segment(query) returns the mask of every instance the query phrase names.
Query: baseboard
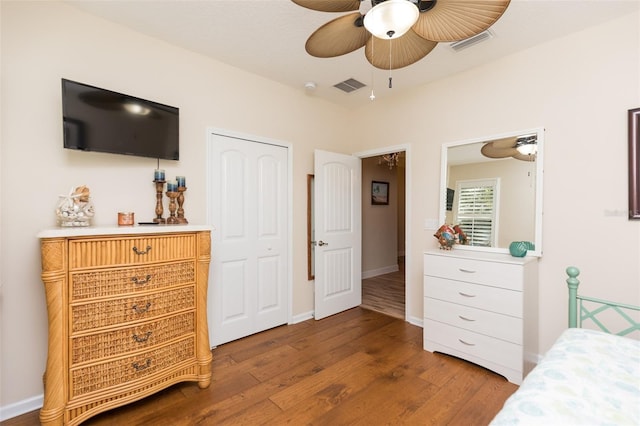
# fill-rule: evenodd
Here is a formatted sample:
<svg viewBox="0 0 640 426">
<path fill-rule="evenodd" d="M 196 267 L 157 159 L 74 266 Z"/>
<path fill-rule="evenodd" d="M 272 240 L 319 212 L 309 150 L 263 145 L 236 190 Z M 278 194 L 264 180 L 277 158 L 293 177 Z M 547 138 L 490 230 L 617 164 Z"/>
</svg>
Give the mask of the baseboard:
<svg viewBox="0 0 640 426">
<path fill-rule="evenodd" d="M 308 312 L 304 313 L 293 316 L 290 323 L 288 324 L 294 324 L 302 322 L 314 318 L 314 314 L 313 310 Z"/>
<path fill-rule="evenodd" d="M 365 279 L 374 277 L 398 271 L 399 267 L 396 263 L 395 265 L 391 265 L 386 267 L 376 269 L 362 272 L 362 279 Z"/>
<path fill-rule="evenodd" d="M 524 352 L 523 356 L 524 360 L 524 377 L 539 364 L 543 357 L 539 354 L 530 352 Z"/>
<path fill-rule="evenodd" d="M 413 317 L 414 316 L 409 316 L 407 322 L 408 322 L 413 325 L 423 328 L 424 324 L 423 322 L 423 318 Z"/>
<path fill-rule="evenodd" d="M 15 403 L 4 406 L 0 406 L 0 421 L 4 421 L 23 414 L 42 408 L 43 402 L 43 395 L 38 395 Z"/>
</svg>

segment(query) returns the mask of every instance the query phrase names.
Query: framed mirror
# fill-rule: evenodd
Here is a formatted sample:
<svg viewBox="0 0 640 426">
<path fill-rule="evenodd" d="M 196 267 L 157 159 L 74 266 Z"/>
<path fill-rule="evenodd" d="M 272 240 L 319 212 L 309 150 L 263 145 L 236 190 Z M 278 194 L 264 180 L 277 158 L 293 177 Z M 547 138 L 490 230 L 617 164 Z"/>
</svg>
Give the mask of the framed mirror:
<svg viewBox="0 0 640 426">
<path fill-rule="evenodd" d="M 527 251 L 527 256 L 542 256 L 542 209 L 544 128 L 536 128 L 457 142 L 443 144 L 442 150 L 439 224 L 458 225 L 466 237 L 466 244 L 455 244 L 456 249 L 509 253 L 509 243 L 516 241 L 532 242 L 534 248 Z"/>
</svg>

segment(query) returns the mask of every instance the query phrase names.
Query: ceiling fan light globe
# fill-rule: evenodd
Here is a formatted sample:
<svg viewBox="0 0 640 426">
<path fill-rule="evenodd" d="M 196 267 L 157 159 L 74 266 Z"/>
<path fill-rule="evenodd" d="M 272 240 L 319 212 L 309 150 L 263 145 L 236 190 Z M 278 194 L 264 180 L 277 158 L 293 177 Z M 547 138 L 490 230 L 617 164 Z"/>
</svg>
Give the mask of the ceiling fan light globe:
<svg viewBox="0 0 640 426">
<path fill-rule="evenodd" d="M 537 145 L 535 140 L 533 141 L 526 141 L 522 142 L 518 141 L 516 144 L 516 149 L 520 154 L 525 155 L 532 155 L 536 153 L 537 151 Z"/>
<path fill-rule="evenodd" d="M 372 8 L 364 17 L 364 26 L 373 36 L 383 39 L 394 39 L 402 36 L 416 23 L 419 16 L 419 11 L 415 4 L 408 0 L 386 0 Z"/>
</svg>

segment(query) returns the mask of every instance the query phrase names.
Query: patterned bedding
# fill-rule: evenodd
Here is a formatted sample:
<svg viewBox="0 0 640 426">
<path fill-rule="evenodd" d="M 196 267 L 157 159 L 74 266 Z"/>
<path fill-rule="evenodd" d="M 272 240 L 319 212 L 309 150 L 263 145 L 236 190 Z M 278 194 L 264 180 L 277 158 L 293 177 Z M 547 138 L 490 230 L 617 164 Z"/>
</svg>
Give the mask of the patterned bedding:
<svg viewBox="0 0 640 426">
<path fill-rule="evenodd" d="M 592 330 L 571 328 L 563 333 L 534 370 L 526 377 L 518 391 L 507 400 L 503 408 L 490 423 L 494 426 L 511 425 L 640 425 L 640 341 Z"/>
</svg>

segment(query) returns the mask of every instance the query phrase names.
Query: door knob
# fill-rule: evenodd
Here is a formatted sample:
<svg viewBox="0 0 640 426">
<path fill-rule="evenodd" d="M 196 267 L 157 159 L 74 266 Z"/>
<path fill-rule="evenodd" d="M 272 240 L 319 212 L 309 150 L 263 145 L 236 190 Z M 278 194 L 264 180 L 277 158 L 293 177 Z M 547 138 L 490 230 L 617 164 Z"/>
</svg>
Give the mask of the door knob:
<svg viewBox="0 0 640 426">
<path fill-rule="evenodd" d="M 329 244 L 327 243 L 326 243 L 321 240 L 321 241 L 318 242 L 319 247 L 320 246 L 324 246 Z"/>
</svg>

